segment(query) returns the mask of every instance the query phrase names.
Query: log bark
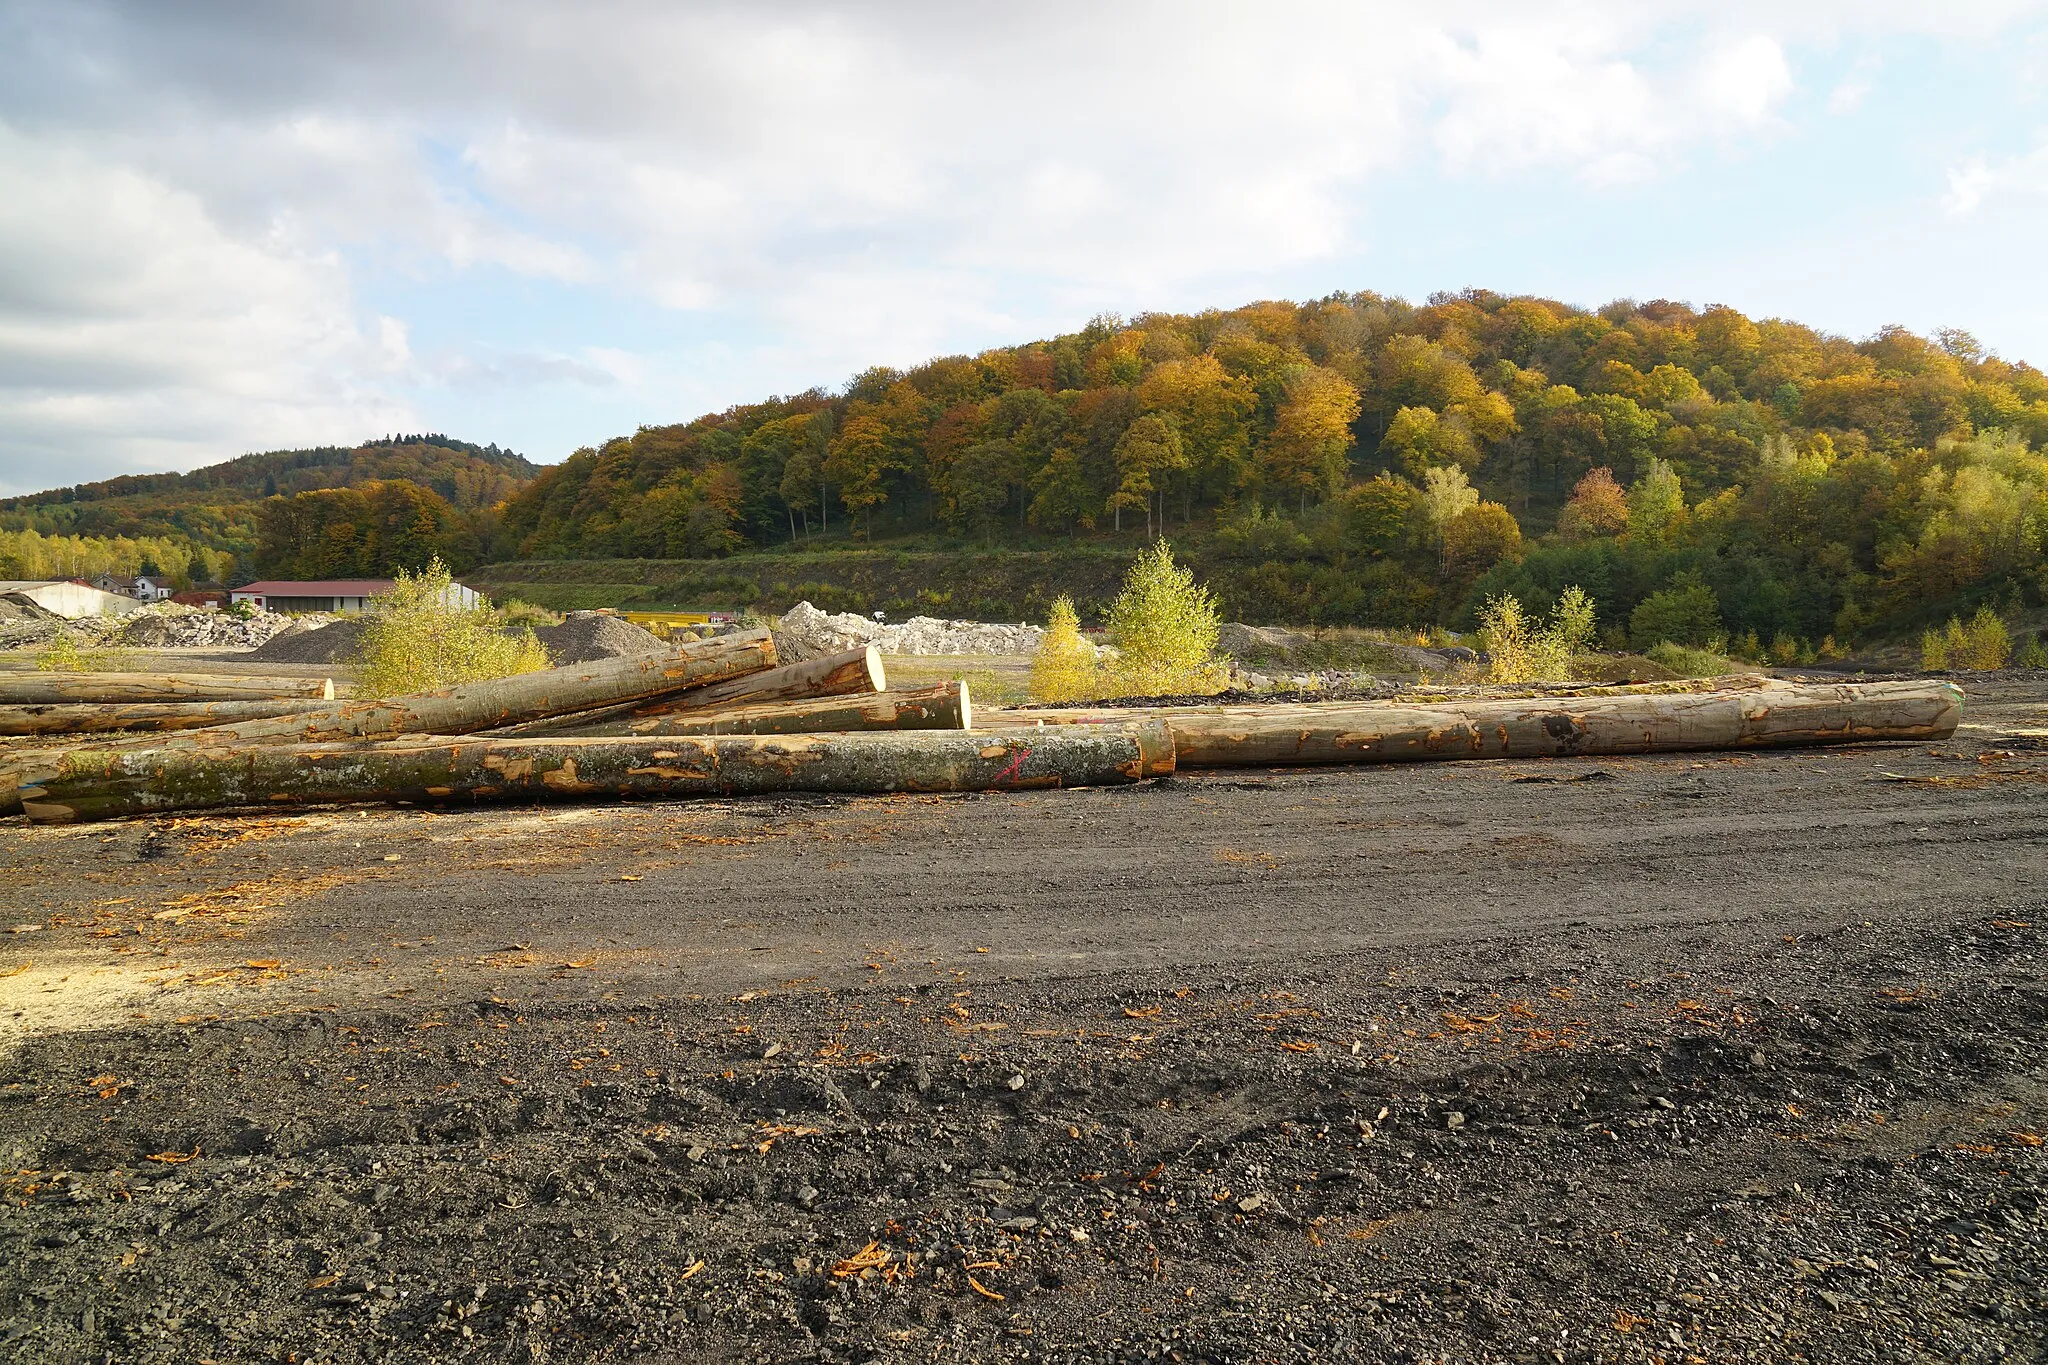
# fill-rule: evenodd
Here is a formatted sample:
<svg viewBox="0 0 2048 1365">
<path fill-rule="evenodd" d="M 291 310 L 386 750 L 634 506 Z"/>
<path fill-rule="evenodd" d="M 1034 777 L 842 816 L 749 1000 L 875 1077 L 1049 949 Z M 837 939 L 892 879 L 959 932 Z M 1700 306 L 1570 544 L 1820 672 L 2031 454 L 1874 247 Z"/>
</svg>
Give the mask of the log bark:
<svg viewBox="0 0 2048 1365">
<path fill-rule="evenodd" d="M 301 700 L 23 705 L 0 706 L 0 736 L 85 734 L 124 731 L 172 731 L 203 728 L 249 720 L 300 714 L 324 704 L 315 698 Z"/>
<path fill-rule="evenodd" d="M 493 729 L 489 733 L 495 737 L 511 738 L 596 733 L 593 727 L 662 716 L 799 699 L 882 693 L 886 688 L 886 678 L 879 652 L 871 646 L 862 647 L 792 663 L 649 700 L 640 700 Z M 695 733 L 691 731 L 661 731 L 665 733 Z"/>
<path fill-rule="evenodd" d="M 177 750 L 83 749 L 64 755 L 55 769 L 20 789 L 25 810 L 33 822 L 64 823 L 206 808 L 395 801 L 573 800 L 748 795 L 793 791 L 852 793 L 984 791 L 1123 784 L 1173 772 L 1173 743 L 1164 724 L 1143 721 L 1118 725 L 1047 727 L 978 734 L 923 732 L 778 736 L 688 736 L 657 739 L 560 738 L 550 739 L 437 738 L 334 746 L 258 746 L 228 755 Z"/>
<path fill-rule="evenodd" d="M 1124 724 L 1134 717 L 1163 720 L 1173 732 L 1179 768 L 1513 758 L 1789 747 L 1888 740 L 1923 741 L 1947 738 L 1959 724 L 1963 692 L 1951 682 L 1933 681 L 1857 684 L 1791 685 L 1708 693 L 1461 701 L 1421 706 L 1398 703 L 1346 703 L 1227 707 L 1004 711 L 985 718 L 997 724 Z"/>
<path fill-rule="evenodd" d="M 578 728 L 566 734 L 571 737 L 655 737 L 687 735 L 834 733 L 893 730 L 971 730 L 973 713 L 967 683 L 954 680 L 923 689 L 878 693 L 873 695 L 812 698 L 727 709 L 687 711 L 622 720 Z"/>
<path fill-rule="evenodd" d="M 334 694 L 332 679 L 265 677 L 218 674 L 86 673 L 22 672 L 0 674 L 0 704 L 129 703 L 173 703 L 302 699 L 333 700 Z"/>
<path fill-rule="evenodd" d="M 220 754 L 257 746 L 391 739 L 403 734 L 460 735 L 523 720 L 589 709 L 600 704 L 653 697 L 772 668 L 776 658 L 767 630 L 757 630 L 686 644 L 672 652 L 608 659 L 460 686 L 437 692 L 388 699 L 339 702 L 289 716 L 248 721 L 130 742 L 126 746 Z M 0 816 L 20 810 L 17 789 L 50 769 L 63 755 L 55 750 L 9 752 L 0 763 Z"/>
</svg>

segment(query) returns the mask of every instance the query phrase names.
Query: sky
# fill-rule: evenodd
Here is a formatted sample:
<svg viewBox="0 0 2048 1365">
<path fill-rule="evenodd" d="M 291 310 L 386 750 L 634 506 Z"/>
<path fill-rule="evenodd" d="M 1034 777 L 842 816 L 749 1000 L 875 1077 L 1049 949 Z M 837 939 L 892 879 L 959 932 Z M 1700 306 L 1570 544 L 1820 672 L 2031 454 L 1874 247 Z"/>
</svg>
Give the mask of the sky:
<svg viewBox="0 0 2048 1365">
<path fill-rule="evenodd" d="M 0 494 L 210 463 L 242 453 L 433 430 L 549 462 L 633 429 L 846 380 L 857 371 L 1072 332 L 1097 314 L 1183 311 L 1363 290 L 1412 298 L 1473 286 L 1594 306 L 1622 296 L 1721 303 L 1859 338 L 1887 325 L 1966 328 L 1999 355 L 2048 367 L 2048 2 L 1505 3 L 911 3 L 463 0 L 0 0 Z"/>
</svg>

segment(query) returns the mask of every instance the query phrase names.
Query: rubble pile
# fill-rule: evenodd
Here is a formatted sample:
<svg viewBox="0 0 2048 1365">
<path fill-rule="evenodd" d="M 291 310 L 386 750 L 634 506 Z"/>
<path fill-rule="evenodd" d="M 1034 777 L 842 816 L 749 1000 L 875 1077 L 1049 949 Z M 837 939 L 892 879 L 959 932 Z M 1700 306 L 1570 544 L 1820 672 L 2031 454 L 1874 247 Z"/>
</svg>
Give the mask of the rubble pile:
<svg viewBox="0 0 2048 1365">
<path fill-rule="evenodd" d="M 32 648 L 46 645 L 64 633 L 85 646 L 145 649 L 203 648 L 228 649 L 255 649 L 296 624 L 313 618 L 325 622 L 332 617 L 307 618 L 262 611 L 245 616 L 234 612 L 203 610 L 169 602 L 154 604 L 120 617 L 89 617 L 73 621 L 51 616 L 0 618 L 0 648 Z"/>
<path fill-rule="evenodd" d="M 776 627 L 778 638 L 786 637 L 819 654 L 869 644 L 881 652 L 902 655 L 1026 655 L 1035 653 L 1044 632 L 1039 627 L 1022 624 L 1010 625 L 914 616 L 901 623 L 882 622 L 851 613 L 827 614 L 805 600 L 782 615 Z"/>
</svg>

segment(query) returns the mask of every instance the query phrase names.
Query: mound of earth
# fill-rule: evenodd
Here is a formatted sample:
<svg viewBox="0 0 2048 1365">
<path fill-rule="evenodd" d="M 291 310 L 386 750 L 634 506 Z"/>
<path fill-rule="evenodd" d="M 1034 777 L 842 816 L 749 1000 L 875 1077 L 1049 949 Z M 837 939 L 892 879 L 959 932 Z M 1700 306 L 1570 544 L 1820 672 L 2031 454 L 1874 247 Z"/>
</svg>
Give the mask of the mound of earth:
<svg viewBox="0 0 2048 1365">
<path fill-rule="evenodd" d="M 330 664 L 349 661 L 355 654 L 367 623 L 362 617 L 303 619 L 252 652 L 248 658 L 265 662 L 305 664 Z"/>
<path fill-rule="evenodd" d="M 297 618 L 285 614 L 260 611 L 246 617 L 229 612 L 201 610 L 174 603 L 158 603 L 124 618 L 118 636 L 120 644 L 140 648 L 189 648 L 194 647 L 245 648 L 258 647 L 292 627 Z"/>
<path fill-rule="evenodd" d="M 560 625 L 536 627 L 534 633 L 557 667 L 603 659 L 663 652 L 670 647 L 663 640 L 641 627 L 615 616 L 594 612 L 571 612 Z"/>
</svg>

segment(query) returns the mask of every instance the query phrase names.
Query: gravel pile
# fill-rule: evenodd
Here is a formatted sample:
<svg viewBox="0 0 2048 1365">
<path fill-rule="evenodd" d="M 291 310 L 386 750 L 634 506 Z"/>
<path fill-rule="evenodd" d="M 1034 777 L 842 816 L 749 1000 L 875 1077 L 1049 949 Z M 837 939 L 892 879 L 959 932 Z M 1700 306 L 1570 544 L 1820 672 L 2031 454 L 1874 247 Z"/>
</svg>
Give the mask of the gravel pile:
<svg viewBox="0 0 2048 1365">
<path fill-rule="evenodd" d="M 824 653 L 871 644 L 883 652 L 904 655 L 954 655 L 969 654 L 1024 655 L 1035 653 L 1043 633 L 1038 627 L 952 620 L 918 616 L 890 625 L 850 613 L 826 614 L 805 601 L 783 614 L 777 625 L 778 638 L 787 637 L 812 653 Z"/>
<path fill-rule="evenodd" d="M 303 618 L 247 656 L 262 662 L 306 664 L 330 664 L 352 661 L 366 625 L 362 617 L 335 618 L 322 616 Z"/>
<path fill-rule="evenodd" d="M 671 646 L 652 633 L 619 617 L 588 611 L 570 612 L 560 625 L 536 627 L 534 633 L 557 667 L 603 659 L 663 652 Z"/>
<path fill-rule="evenodd" d="M 202 610 L 164 602 L 122 618 L 118 637 L 120 644 L 140 648 L 256 648 L 291 627 L 297 618 L 280 613 L 258 612 L 245 618 L 231 612 Z"/>
</svg>

